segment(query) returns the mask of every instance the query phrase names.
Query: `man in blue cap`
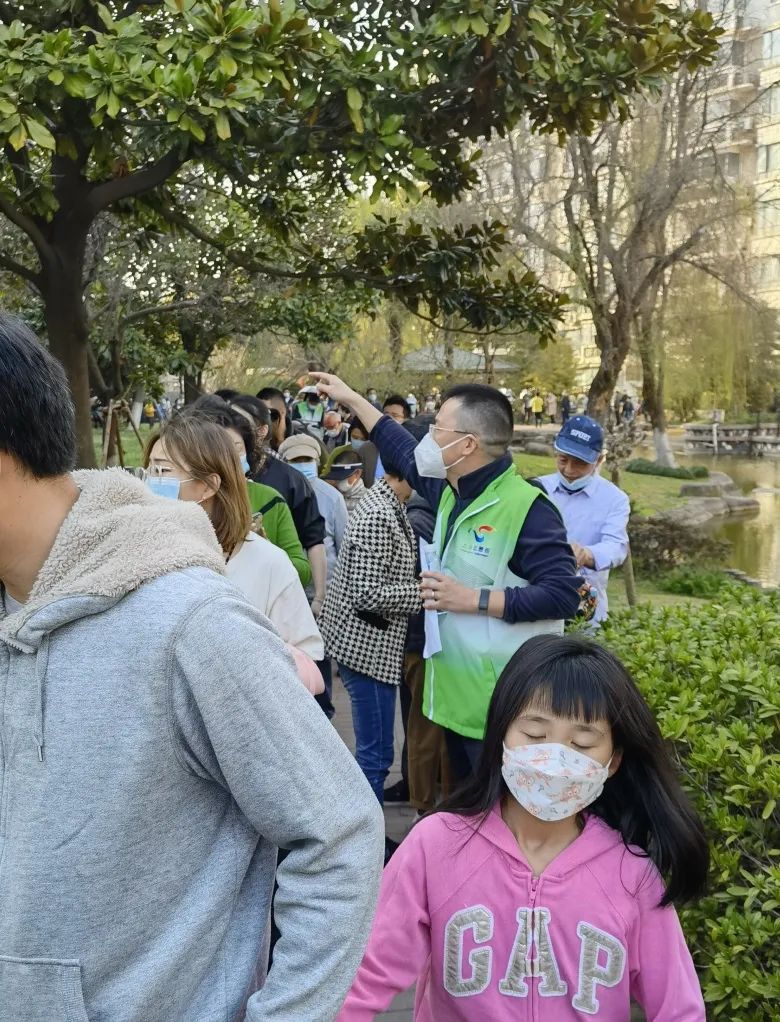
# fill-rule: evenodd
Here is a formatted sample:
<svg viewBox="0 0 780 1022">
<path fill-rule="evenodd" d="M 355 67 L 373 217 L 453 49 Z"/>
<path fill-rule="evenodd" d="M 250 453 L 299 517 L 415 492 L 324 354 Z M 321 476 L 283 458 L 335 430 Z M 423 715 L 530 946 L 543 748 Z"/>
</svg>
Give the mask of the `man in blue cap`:
<svg viewBox="0 0 780 1022">
<path fill-rule="evenodd" d="M 607 586 L 610 569 L 624 563 L 628 550 L 627 524 L 630 512 L 629 498 L 623 491 L 598 473 L 605 459 L 603 427 L 588 416 L 576 415 L 565 422 L 555 441 L 556 472 L 539 479 L 548 495 L 560 510 L 580 572 L 596 592 L 598 600 L 593 620 L 599 622 L 606 619 L 608 611 Z"/>
</svg>

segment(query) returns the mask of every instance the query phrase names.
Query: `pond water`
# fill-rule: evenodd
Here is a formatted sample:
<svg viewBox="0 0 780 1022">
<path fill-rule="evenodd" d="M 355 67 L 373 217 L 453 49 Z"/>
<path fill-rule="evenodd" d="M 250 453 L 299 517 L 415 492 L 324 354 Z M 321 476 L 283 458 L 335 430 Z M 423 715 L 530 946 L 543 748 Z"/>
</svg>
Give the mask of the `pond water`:
<svg viewBox="0 0 780 1022">
<path fill-rule="evenodd" d="M 713 526 L 714 534 L 731 542 L 732 549 L 728 564 L 767 584 L 780 584 L 780 459 L 774 458 L 753 459 L 737 456 L 714 457 L 705 455 L 676 452 L 679 465 L 704 464 L 712 471 L 720 471 L 729 475 L 745 495 L 754 497 L 760 504 L 759 514 L 749 517 L 736 517 Z"/>
</svg>

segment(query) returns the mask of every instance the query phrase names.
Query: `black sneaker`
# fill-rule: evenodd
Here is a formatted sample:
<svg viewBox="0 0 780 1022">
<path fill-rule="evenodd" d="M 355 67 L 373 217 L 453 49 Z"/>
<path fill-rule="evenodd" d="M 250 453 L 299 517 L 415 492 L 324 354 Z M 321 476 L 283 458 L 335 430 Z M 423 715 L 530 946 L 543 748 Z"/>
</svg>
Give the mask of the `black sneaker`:
<svg viewBox="0 0 780 1022">
<path fill-rule="evenodd" d="M 409 789 L 407 784 L 402 779 L 390 786 L 384 789 L 384 802 L 397 803 L 408 803 L 409 799 Z"/>
<path fill-rule="evenodd" d="M 385 840 L 384 865 L 386 866 L 394 853 L 398 848 L 400 843 L 386 837 Z"/>
</svg>

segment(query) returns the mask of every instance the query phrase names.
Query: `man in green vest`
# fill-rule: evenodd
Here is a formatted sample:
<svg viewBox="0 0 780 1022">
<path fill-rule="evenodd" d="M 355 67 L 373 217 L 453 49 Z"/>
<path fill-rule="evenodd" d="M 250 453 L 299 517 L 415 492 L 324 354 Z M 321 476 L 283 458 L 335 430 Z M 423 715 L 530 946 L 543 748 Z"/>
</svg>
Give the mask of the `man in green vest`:
<svg viewBox="0 0 780 1022">
<path fill-rule="evenodd" d="M 300 421 L 304 426 L 318 430 L 322 430 L 325 408 L 316 389 L 312 387 L 303 387 L 300 393 L 299 400 L 293 405 L 292 416 L 292 421 Z"/>
<path fill-rule="evenodd" d="M 352 410 L 370 431 L 381 457 L 401 468 L 407 481 L 438 512 L 433 542 L 424 549 L 421 599 L 426 612 L 426 678 L 423 699 L 423 713 L 445 729 L 448 751 L 456 778 L 465 779 L 474 771 L 479 758 L 489 702 L 498 677 L 515 651 L 530 637 L 541 632 L 562 632 L 564 620 L 577 614 L 581 579 L 577 576 L 574 558 L 559 513 L 546 496 L 519 476 L 508 449 L 515 430 L 511 402 L 497 389 L 479 384 L 461 384 L 445 393 L 434 423 L 419 445 L 408 431 L 378 410 L 334 375 L 317 373 L 319 391 Z"/>
</svg>

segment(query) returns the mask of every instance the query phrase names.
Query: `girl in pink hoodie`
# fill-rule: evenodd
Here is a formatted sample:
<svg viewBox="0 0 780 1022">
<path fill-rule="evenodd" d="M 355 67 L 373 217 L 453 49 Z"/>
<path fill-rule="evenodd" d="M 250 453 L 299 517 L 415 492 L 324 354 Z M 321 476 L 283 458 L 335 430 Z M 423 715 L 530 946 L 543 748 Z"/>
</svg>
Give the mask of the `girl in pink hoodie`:
<svg viewBox="0 0 780 1022">
<path fill-rule="evenodd" d="M 622 663 L 602 646 L 581 637 L 537 636 L 523 645 L 499 678 L 489 712 L 481 762 L 475 776 L 444 809 L 422 820 L 405 839 L 385 870 L 377 913 L 366 954 L 338 1022 L 363 1022 L 386 1010 L 395 995 L 416 983 L 416 1022 L 572 1022 L 592 1017 L 602 1022 L 629 1022 L 632 998 L 643 1007 L 648 1022 L 705 1022 L 705 1012 L 696 973 L 673 904 L 702 894 L 708 868 L 708 848 L 702 826 L 681 789 L 654 717 Z"/>
</svg>

